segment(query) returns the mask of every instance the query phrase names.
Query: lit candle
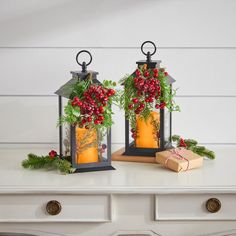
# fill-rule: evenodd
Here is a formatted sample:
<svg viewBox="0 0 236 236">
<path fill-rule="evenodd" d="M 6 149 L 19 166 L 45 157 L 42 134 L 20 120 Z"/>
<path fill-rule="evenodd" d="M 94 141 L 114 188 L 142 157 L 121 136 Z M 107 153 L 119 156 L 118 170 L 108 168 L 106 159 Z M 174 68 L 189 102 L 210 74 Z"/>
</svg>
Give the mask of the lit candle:
<svg viewBox="0 0 236 236">
<path fill-rule="evenodd" d="M 87 163 L 98 162 L 98 140 L 97 133 L 96 129 L 90 129 L 80 128 L 76 128 L 76 145 L 77 149 L 76 154 L 76 158 L 77 164 Z"/>
<path fill-rule="evenodd" d="M 136 147 L 141 148 L 158 148 L 159 146 L 159 139 L 157 136 L 158 131 L 159 133 L 160 115 L 158 112 L 152 111 L 149 117 L 148 117 L 146 121 L 143 117 L 137 116 L 136 119 L 137 137 L 135 141 Z"/>
</svg>

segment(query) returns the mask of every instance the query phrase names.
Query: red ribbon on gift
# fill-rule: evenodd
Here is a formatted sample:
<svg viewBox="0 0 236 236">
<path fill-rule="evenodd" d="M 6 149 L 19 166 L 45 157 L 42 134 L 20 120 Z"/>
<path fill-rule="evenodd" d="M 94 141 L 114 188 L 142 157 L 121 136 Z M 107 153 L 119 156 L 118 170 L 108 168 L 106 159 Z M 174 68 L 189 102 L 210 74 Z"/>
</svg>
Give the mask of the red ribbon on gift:
<svg viewBox="0 0 236 236">
<path fill-rule="evenodd" d="M 187 168 L 185 170 L 186 172 L 189 168 L 189 161 L 186 157 L 182 156 L 184 155 L 183 151 L 187 149 L 184 148 L 174 148 L 176 149 L 167 150 L 171 153 L 170 155 L 165 161 L 165 165 L 168 169 L 168 161 L 172 158 L 176 158 L 180 160 L 184 160 L 187 161 Z"/>
</svg>

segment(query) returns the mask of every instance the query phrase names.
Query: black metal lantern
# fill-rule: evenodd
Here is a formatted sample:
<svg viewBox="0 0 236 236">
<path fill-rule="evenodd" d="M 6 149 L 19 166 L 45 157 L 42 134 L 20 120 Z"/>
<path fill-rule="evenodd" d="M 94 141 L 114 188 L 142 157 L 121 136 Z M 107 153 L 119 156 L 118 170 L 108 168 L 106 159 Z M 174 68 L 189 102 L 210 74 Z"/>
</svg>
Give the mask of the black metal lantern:
<svg viewBox="0 0 236 236">
<path fill-rule="evenodd" d="M 99 130 L 86 130 L 85 128 L 81 128 L 78 124 L 74 125 L 67 125 L 69 126 L 61 125 L 59 128 L 59 134 L 60 156 L 63 157 L 71 156 L 72 167 L 76 168 L 76 172 L 98 171 L 101 170 L 110 170 L 114 169 L 111 165 L 111 130 L 109 129 L 106 130 L 106 135 L 102 137 Z M 59 115 L 59 120 L 63 115 L 63 102 L 73 99 L 72 93 L 75 85 L 81 81 L 92 80 L 92 83 L 98 85 L 102 85 L 97 78 L 98 72 L 92 71 L 87 71 L 87 66 L 92 62 L 92 58 L 91 53 L 85 50 L 81 50 L 76 56 L 76 60 L 78 64 L 82 67 L 82 71 L 71 71 L 72 79 L 62 86 L 54 93 L 58 95 Z M 84 62 L 80 63 L 78 59 L 81 53 L 86 53 L 91 57 L 88 63 Z"/>
<path fill-rule="evenodd" d="M 127 118 L 127 113 L 125 116 L 125 151 L 122 155 L 135 156 L 155 156 L 155 153 L 166 149 L 171 147 L 171 129 L 172 125 L 171 112 L 166 108 L 160 108 L 158 109 L 154 108 L 152 112 L 152 121 L 146 121 L 140 120 L 136 115 L 136 128 L 138 135 L 136 138 L 132 137 L 130 122 Z M 144 55 L 146 55 L 146 60 L 137 61 L 138 68 L 145 65 L 147 69 L 152 69 L 157 68 L 158 70 L 162 70 L 160 66 L 161 61 L 153 61 L 150 57 L 156 53 L 156 47 L 154 43 L 150 41 L 145 41 L 141 46 L 141 50 Z M 144 53 L 144 47 L 147 43 L 152 44 L 155 50 L 151 53 L 150 51 Z M 176 81 L 168 74 L 166 80 L 170 88 L 172 94 L 172 83 Z M 155 122 L 155 129 L 149 126 L 150 122 Z M 135 71 L 130 75 L 135 77 Z"/>
</svg>

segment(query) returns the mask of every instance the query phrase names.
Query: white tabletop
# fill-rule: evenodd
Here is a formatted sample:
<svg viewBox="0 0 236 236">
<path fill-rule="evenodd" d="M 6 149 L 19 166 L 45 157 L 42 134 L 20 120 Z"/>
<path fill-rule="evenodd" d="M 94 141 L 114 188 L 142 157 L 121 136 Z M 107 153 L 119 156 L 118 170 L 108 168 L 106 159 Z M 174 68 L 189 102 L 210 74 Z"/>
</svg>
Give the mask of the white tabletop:
<svg viewBox="0 0 236 236">
<path fill-rule="evenodd" d="M 0 150 L 0 193 L 4 194 L 11 193 L 68 193 L 72 194 L 83 193 L 95 193 L 99 194 L 106 193 L 123 193 L 127 194 L 132 193 L 157 193 L 161 194 L 170 193 L 188 193 L 197 192 L 236 193 L 236 149 L 230 146 L 222 148 L 215 148 L 216 156 L 216 160 L 211 160 L 205 159 L 202 168 L 179 173 L 173 172 L 158 164 L 129 163 L 127 162 L 113 162 L 113 166 L 117 170 L 109 171 L 104 171 L 81 173 L 66 175 L 62 175 L 56 171 L 34 170 L 23 169 L 20 162 L 27 157 L 27 153 L 46 154 L 48 150 L 28 150 L 30 149 L 12 150 L 4 149 Z"/>
</svg>

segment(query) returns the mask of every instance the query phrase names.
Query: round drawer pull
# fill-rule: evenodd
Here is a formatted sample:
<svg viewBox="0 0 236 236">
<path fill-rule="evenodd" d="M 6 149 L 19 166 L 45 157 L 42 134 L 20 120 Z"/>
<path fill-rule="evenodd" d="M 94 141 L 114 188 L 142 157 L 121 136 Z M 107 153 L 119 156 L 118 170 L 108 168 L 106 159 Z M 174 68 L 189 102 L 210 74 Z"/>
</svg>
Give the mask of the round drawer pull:
<svg viewBox="0 0 236 236">
<path fill-rule="evenodd" d="M 207 210 L 211 213 L 215 213 L 219 211 L 221 208 L 221 203 L 219 199 L 215 198 L 211 198 L 207 200 L 206 205 Z"/>
<path fill-rule="evenodd" d="M 46 210 L 48 214 L 53 215 L 57 215 L 61 212 L 61 208 L 62 208 L 60 203 L 59 202 L 55 200 L 52 200 L 48 202 L 46 206 Z"/>
</svg>

